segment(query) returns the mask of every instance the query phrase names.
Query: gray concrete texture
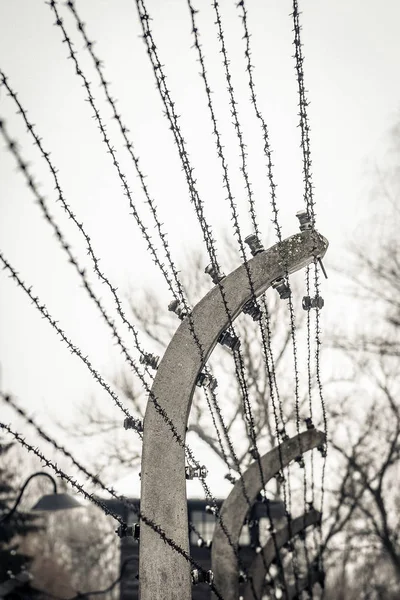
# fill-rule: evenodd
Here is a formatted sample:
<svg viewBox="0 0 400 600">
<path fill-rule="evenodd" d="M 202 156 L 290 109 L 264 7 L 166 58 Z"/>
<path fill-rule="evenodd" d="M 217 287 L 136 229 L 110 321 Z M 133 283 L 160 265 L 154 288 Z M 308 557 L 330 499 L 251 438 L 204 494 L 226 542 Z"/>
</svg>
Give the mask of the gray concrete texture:
<svg viewBox="0 0 400 600">
<path fill-rule="evenodd" d="M 271 564 L 275 557 L 276 553 L 276 548 L 281 549 L 290 540 L 310 526 L 318 524 L 321 518 L 321 512 L 312 510 L 292 520 L 290 526 L 287 524 L 276 531 L 275 544 L 272 535 L 263 548 L 261 553 L 257 555 L 253 562 L 249 571 L 249 576 L 252 580 L 252 585 L 247 581 L 243 596 L 244 600 L 254 600 L 254 591 L 257 598 L 261 598 L 265 582 L 266 570 Z"/>
<path fill-rule="evenodd" d="M 176 331 L 160 363 L 152 388 L 152 393 L 173 423 L 179 436 L 185 440 L 187 423 L 197 378 L 217 342 L 219 335 L 228 327 L 229 323 L 219 287 L 215 285 L 194 308 L 192 314 L 195 330 L 205 354 L 202 359 L 189 327 L 189 319 L 185 318 Z M 141 509 L 144 515 L 162 527 L 166 534 L 188 553 L 189 544 L 185 470 L 185 451 L 176 441 L 169 426 L 149 398 L 144 421 L 144 431 L 141 473 Z M 140 600 L 191 600 L 191 567 L 185 559 L 163 541 L 158 534 L 142 522 L 140 545 Z M 328 241 L 317 232 L 305 231 L 292 236 L 257 255 L 248 262 L 256 295 L 260 295 L 278 278 L 301 269 L 313 261 L 314 257 L 323 257 L 328 247 Z M 242 265 L 223 279 L 222 283 L 231 317 L 235 319 L 251 296 L 245 265 Z"/>
<path fill-rule="evenodd" d="M 239 596 L 239 580 L 238 576 L 239 568 L 236 554 L 241 530 L 249 509 L 248 502 L 243 493 L 240 479 L 234 486 L 230 494 L 223 504 L 221 510 L 221 517 L 230 536 L 232 545 L 229 542 L 220 524 L 217 523 L 213 537 L 212 550 L 212 568 L 214 575 L 214 581 L 217 588 L 223 594 L 224 600 L 237 600 Z M 267 484 L 280 470 L 305 452 L 317 447 L 325 442 L 325 434 L 315 429 L 310 429 L 290 438 L 277 447 L 267 453 L 260 458 L 263 477 L 262 482 L 258 462 L 253 462 L 243 475 L 246 491 L 251 503 L 255 501 L 258 494 L 263 487 L 263 483 Z"/>
</svg>

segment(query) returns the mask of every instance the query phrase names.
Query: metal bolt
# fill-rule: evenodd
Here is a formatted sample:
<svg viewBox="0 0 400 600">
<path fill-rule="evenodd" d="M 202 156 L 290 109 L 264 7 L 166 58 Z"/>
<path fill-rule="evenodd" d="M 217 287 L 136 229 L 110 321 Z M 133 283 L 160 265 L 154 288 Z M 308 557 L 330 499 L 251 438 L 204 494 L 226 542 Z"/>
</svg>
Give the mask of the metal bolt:
<svg viewBox="0 0 400 600">
<path fill-rule="evenodd" d="M 121 524 L 117 529 L 115 532 L 117 533 L 120 538 L 131 537 L 132 537 L 137 540 L 139 540 L 140 534 L 140 524 L 136 522 L 133 526 L 129 526 L 125 524 Z"/>
<path fill-rule="evenodd" d="M 286 441 L 289 439 L 289 435 L 288 435 L 284 426 L 282 426 L 278 431 L 279 436 L 281 437 L 282 441 Z"/>
<path fill-rule="evenodd" d="M 195 585 L 199 583 L 206 583 L 210 585 L 213 583 L 214 575 L 213 577 L 213 573 L 211 570 L 205 571 L 200 571 L 197 569 L 193 569 L 191 572 L 192 581 L 193 585 Z"/>
<path fill-rule="evenodd" d="M 257 448 L 256 448 L 252 446 L 252 447 L 249 448 L 249 454 L 253 457 L 251 458 L 256 459 L 260 456 L 259 455 Z"/>
<path fill-rule="evenodd" d="M 138 420 L 130 416 L 131 417 L 127 417 L 124 419 L 124 423 L 123 425 L 126 430 L 130 429 L 134 429 L 138 431 L 139 432 L 143 432 L 143 427 L 142 423 Z"/>
<path fill-rule="evenodd" d="M 247 577 L 244 571 L 240 570 L 239 573 L 238 578 L 240 583 L 243 583 L 247 581 Z"/>
<path fill-rule="evenodd" d="M 228 473 L 223 477 L 226 479 L 231 483 L 234 485 L 236 482 L 236 478 L 229 473 Z"/>
<path fill-rule="evenodd" d="M 206 467 L 205 466 L 195 467 L 189 465 L 185 467 L 185 471 L 186 479 L 192 480 L 194 478 L 204 478 L 208 475 L 208 471 Z"/>
<path fill-rule="evenodd" d="M 279 483 L 284 483 L 285 479 L 285 478 L 282 472 L 280 471 L 278 471 L 275 476 L 275 477 Z"/>
<path fill-rule="evenodd" d="M 278 278 L 271 283 L 271 284 L 274 289 L 279 293 L 280 299 L 288 299 L 291 295 L 291 291 L 289 286 L 288 286 L 283 278 Z"/>
<path fill-rule="evenodd" d="M 324 300 L 321 296 L 317 296 L 313 298 L 311 298 L 308 296 L 304 296 L 302 300 L 302 306 L 304 310 L 308 311 L 313 308 L 315 308 L 322 309 L 324 305 Z"/>
<path fill-rule="evenodd" d="M 302 455 L 295 458 L 295 461 L 299 464 L 300 468 L 305 468 L 305 464 L 303 456 Z"/>
<path fill-rule="evenodd" d="M 189 312 L 187 308 L 182 304 L 184 303 L 180 303 L 178 299 L 173 299 L 168 306 L 168 310 L 175 313 L 178 317 L 182 320 L 187 316 Z"/>
<path fill-rule="evenodd" d="M 259 253 L 264 251 L 264 248 L 256 234 L 251 234 L 246 237 L 244 241 L 249 245 L 252 256 L 254 256 Z"/>
<path fill-rule="evenodd" d="M 155 355 L 151 353 L 144 353 L 139 357 L 139 362 L 142 364 L 147 365 L 154 369 L 157 369 L 160 358 L 160 357 Z"/>
<path fill-rule="evenodd" d="M 218 385 L 218 382 L 216 378 L 215 378 L 211 375 L 207 373 L 201 372 L 198 376 L 196 383 L 197 386 L 200 387 L 208 388 L 212 393 Z"/>
<path fill-rule="evenodd" d="M 220 271 L 211 264 L 209 264 L 205 269 L 205 273 L 209 275 L 210 275 L 211 278 L 214 284 L 216 285 L 225 277 L 224 273 Z"/>
<path fill-rule="evenodd" d="M 317 448 L 321 455 L 324 459 L 327 455 L 327 450 L 325 445 L 321 445 Z"/>
<path fill-rule="evenodd" d="M 218 339 L 218 342 L 228 347 L 233 351 L 237 350 L 238 349 L 240 345 L 240 341 L 238 337 L 234 335 L 232 335 L 227 331 L 223 331 L 220 335 Z"/>
<path fill-rule="evenodd" d="M 296 213 L 296 217 L 298 218 L 300 225 L 300 231 L 304 231 L 312 229 L 313 225 L 313 221 L 312 219 L 307 211 L 307 210 L 302 209 L 304 210 L 301 210 Z"/>
<path fill-rule="evenodd" d="M 208 505 L 206 505 L 205 508 L 205 512 L 209 514 L 216 514 L 217 510 L 215 507 Z"/>
<path fill-rule="evenodd" d="M 256 302 L 255 300 L 250 300 L 244 305 L 242 310 L 245 314 L 249 314 L 252 318 L 255 321 L 259 321 L 261 318 L 262 313 L 260 308 Z"/>
<path fill-rule="evenodd" d="M 311 418 L 309 417 L 305 419 L 305 421 L 307 429 L 308 430 L 314 429 L 315 427 L 313 423 Z"/>
</svg>

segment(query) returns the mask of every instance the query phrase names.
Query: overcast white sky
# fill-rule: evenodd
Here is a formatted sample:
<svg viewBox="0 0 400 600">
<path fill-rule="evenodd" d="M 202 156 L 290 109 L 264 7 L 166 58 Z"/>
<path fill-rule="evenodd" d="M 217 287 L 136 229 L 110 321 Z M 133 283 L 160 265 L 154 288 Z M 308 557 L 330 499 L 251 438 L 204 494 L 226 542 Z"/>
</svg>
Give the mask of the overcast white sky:
<svg viewBox="0 0 400 600">
<path fill-rule="evenodd" d="M 369 0 L 322 2 L 318 0 L 301 1 L 306 84 L 310 101 L 309 114 L 312 130 L 311 143 L 318 229 L 329 239 L 330 249 L 325 261 L 327 269 L 346 260 L 345 245 L 354 237 L 362 237 L 364 223 L 375 209 L 369 198 L 375 163 L 384 164 L 388 130 L 399 119 L 400 81 L 398 76 L 400 4 L 395 0 L 380 3 Z M 60 183 L 68 202 L 86 228 L 105 273 L 122 293 L 151 284 L 169 302 L 168 290 L 147 253 L 110 160 L 106 152 L 79 81 L 48 6 L 40 0 L 16 0 L 0 3 L 0 67 L 5 71 L 58 170 Z M 158 206 L 174 257 L 180 269 L 184 267 L 186 254 L 201 246 L 201 235 L 155 86 L 133 0 L 77 0 L 76 6 L 87 25 L 88 38 L 96 41 L 95 50 L 104 63 L 105 73 L 148 180 L 149 189 Z M 107 378 L 122 364 L 109 335 L 42 216 L 4 144 L 0 140 L 0 248 L 45 304 L 67 333 Z M 68 421 L 77 405 L 95 392 L 98 403 L 108 401 L 77 358 L 73 357 L 6 274 L 0 272 L 0 354 L 2 390 L 13 392 L 46 423 L 52 414 Z M 291 24 L 291 3 L 283 0 L 247 0 L 255 74 L 260 105 L 269 126 L 284 237 L 297 231 L 296 213 L 302 206 L 302 179 Z M 192 37 L 188 10 L 185 0 L 148 0 L 155 35 L 190 154 L 208 217 L 220 244 L 222 231 L 233 231 L 215 151 Z M 254 189 L 261 228 L 265 241 L 271 219 L 260 132 L 248 100 L 241 24 L 235 0 L 222 0 L 221 10 L 240 116 L 249 153 L 249 169 Z M 197 1 L 198 21 L 218 119 L 230 164 L 230 171 L 244 235 L 250 232 L 245 193 L 238 171 L 238 152 L 230 117 L 211 3 Z M 27 159 L 54 216 L 72 243 L 74 253 L 84 265 L 88 265 L 84 244 L 57 205 L 52 181 L 3 88 L 0 92 L 0 114 Z M 60 4 L 65 22 L 92 88 L 144 221 L 152 227 L 135 172 L 123 148 L 100 87 L 68 11 Z M 324 318 L 338 318 L 348 302 L 339 294 L 339 278 L 332 272 L 322 294 L 328 300 Z M 105 289 L 90 275 L 96 289 L 111 310 Z"/>
</svg>

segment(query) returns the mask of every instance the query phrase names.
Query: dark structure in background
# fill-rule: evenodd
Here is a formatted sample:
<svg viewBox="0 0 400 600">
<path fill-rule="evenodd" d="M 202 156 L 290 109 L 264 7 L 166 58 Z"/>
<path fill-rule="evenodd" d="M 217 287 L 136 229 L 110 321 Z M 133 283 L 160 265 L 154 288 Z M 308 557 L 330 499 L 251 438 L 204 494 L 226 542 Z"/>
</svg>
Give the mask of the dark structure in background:
<svg viewBox="0 0 400 600">
<path fill-rule="evenodd" d="M 244 565 L 249 566 L 254 558 L 257 546 L 263 545 L 266 541 L 269 523 L 265 504 L 261 502 L 256 502 L 253 507 L 247 523 L 243 527 L 240 539 L 240 554 Z M 120 547 L 120 566 L 125 565 L 120 585 L 120 600 L 138 600 L 139 596 L 138 566 L 139 558 L 139 545 L 137 541 L 130 537 L 121 538 Z M 212 540 L 215 522 L 215 516 L 205 511 L 207 503 L 204 499 L 188 499 L 188 511 L 189 519 L 204 540 Z M 190 552 L 192 557 L 208 571 L 211 567 L 211 553 L 210 548 L 197 546 L 198 537 L 194 532 L 190 532 Z M 134 511 L 127 508 L 123 503 L 113 499 L 107 500 L 101 499 L 105 504 L 122 517 L 129 526 L 137 522 L 137 517 Z M 208 584 L 200 584 L 193 586 L 192 600 L 211 600 L 211 592 Z M 270 501 L 271 518 L 278 519 L 284 516 L 284 505 L 280 502 Z M 129 501 L 139 508 L 139 500 L 133 499 Z M 223 500 L 217 500 L 218 506 L 222 505 Z"/>
</svg>

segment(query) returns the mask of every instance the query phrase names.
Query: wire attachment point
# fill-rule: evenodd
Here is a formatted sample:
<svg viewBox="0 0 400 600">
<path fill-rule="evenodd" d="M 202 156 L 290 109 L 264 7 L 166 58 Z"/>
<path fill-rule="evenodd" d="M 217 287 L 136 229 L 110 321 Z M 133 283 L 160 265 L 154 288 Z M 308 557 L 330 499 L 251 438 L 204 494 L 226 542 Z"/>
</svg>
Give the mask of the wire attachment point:
<svg viewBox="0 0 400 600">
<path fill-rule="evenodd" d="M 207 267 L 206 267 L 204 272 L 210 276 L 214 284 L 217 285 L 221 280 L 225 278 L 225 274 L 221 271 L 218 270 L 218 267 L 214 267 L 211 262 Z"/>
<path fill-rule="evenodd" d="M 218 341 L 219 343 L 228 347 L 233 351 L 239 350 L 238 349 L 240 345 L 240 341 L 238 337 L 229 333 L 228 331 L 225 331 L 220 334 Z"/>
<path fill-rule="evenodd" d="M 124 429 L 128 430 L 129 429 L 134 429 L 139 433 L 143 432 L 143 426 L 142 422 L 137 419 L 136 419 L 131 416 L 124 418 Z"/>
<path fill-rule="evenodd" d="M 250 234 L 244 239 L 245 243 L 247 243 L 250 248 L 250 249 L 252 256 L 254 256 L 264 251 L 264 248 L 256 234 Z"/>
<path fill-rule="evenodd" d="M 205 466 L 195 467 L 189 465 L 185 467 L 185 473 L 186 479 L 191 480 L 195 478 L 200 478 L 204 479 L 208 474 L 208 470 Z"/>
<path fill-rule="evenodd" d="M 135 523 L 131 526 L 129 526 L 125 524 L 121 524 L 115 531 L 117 534 L 121 539 L 127 537 L 132 537 L 137 540 L 139 540 L 140 536 L 140 525 L 139 523 Z"/>
<path fill-rule="evenodd" d="M 158 368 L 160 357 L 151 353 L 143 353 L 139 358 L 139 362 L 144 365 L 146 365 L 150 367 L 155 370 Z"/>
<path fill-rule="evenodd" d="M 175 299 L 170 302 L 168 306 L 168 310 L 175 313 L 182 321 L 189 313 L 189 310 L 182 304 L 184 303 L 180 303 L 178 299 L 175 298 Z"/>
<path fill-rule="evenodd" d="M 260 308 L 255 300 L 250 300 L 244 305 L 242 309 L 243 313 L 250 315 L 254 321 L 258 321 L 261 319 L 262 313 Z"/>
<path fill-rule="evenodd" d="M 324 305 L 324 300 L 321 296 L 317 296 L 313 298 L 309 296 L 304 296 L 302 300 L 302 306 L 304 310 L 308 311 L 314 308 L 322 309 Z"/>
<path fill-rule="evenodd" d="M 290 288 L 285 281 L 284 278 L 281 277 L 271 282 L 271 286 L 277 291 L 280 297 L 280 299 L 284 300 L 290 298 L 291 294 L 291 292 Z"/>
<path fill-rule="evenodd" d="M 191 573 L 192 581 L 193 585 L 196 585 L 200 583 L 208 583 L 206 584 L 212 585 L 214 578 L 213 572 L 211 570 L 205 571 L 200 571 L 197 569 L 193 569 Z"/>
<path fill-rule="evenodd" d="M 196 383 L 197 386 L 209 389 L 212 393 L 215 390 L 218 385 L 218 382 L 216 378 L 211 375 L 207 373 L 201 372 L 198 376 Z"/>
<path fill-rule="evenodd" d="M 304 210 L 301 210 L 296 213 L 296 217 L 298 218 L 300 226 L 300 231 L 304 231 L 308 230 L 313 229 L 314 225 L 314 222 L 307 210 L 303 209 Z"/>
</svg>

